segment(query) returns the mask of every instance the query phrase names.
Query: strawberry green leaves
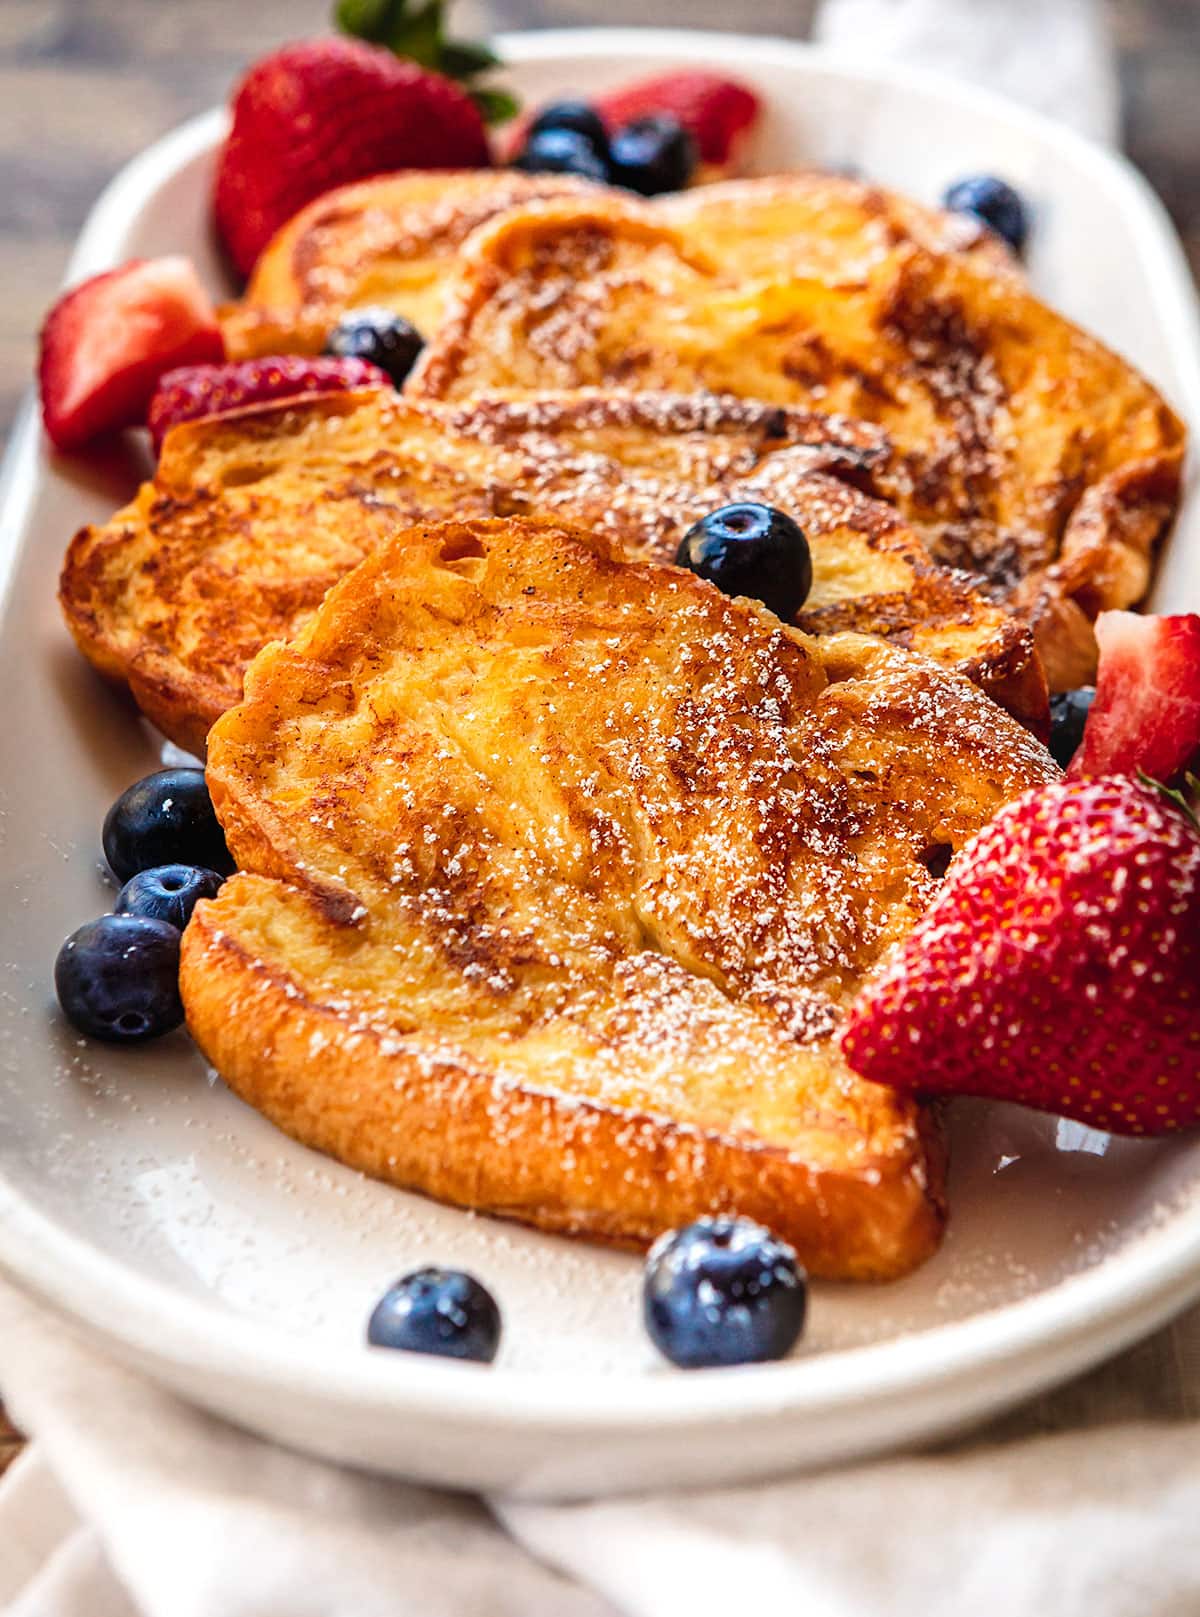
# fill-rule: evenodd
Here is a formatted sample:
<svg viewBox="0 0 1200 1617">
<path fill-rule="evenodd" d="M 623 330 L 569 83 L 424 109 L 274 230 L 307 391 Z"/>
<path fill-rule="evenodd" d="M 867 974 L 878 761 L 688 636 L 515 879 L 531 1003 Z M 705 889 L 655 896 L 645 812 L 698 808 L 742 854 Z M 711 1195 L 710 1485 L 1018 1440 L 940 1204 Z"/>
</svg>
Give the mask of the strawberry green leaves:
<svg viewBox="0 0 1200 1617">
<path fill-rule="evenodd" d="M 387 49 L 422 66 L 462 83 L 488 124 L 509 120 L 519 109 L 519 101 L 506 89 L 477 82 L 503 64 L 486 44 L 445 38 L 445 0 L 357 0 L 338 0 L 335 10 L 335 24 L 341 32 Z"/>
</svg>

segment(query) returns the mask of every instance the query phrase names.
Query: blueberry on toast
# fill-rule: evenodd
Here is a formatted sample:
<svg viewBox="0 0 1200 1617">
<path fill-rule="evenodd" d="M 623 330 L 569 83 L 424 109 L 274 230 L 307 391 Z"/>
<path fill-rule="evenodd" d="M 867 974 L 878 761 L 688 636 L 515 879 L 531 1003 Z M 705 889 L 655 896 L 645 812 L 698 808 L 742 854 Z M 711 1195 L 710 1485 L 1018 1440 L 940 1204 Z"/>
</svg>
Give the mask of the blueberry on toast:
<svg viewBox="0 0 1200 1617">
<path fill-rule="evenodd" d="M 910 1270 L 937 1246 L 943 1215 L 942 1151 L 935 1118 L 915 1103 L 853 1077 L 836 1050 L 838 1023 L 866 973 L 919 916 L 937 884 L 933 871 L 1015 794 L 1058 773 L 1043 747 L 961 676 L 879 640 L 848 634 L 812 638 L 683 570 L 622 561 L 606 542 L 577 529 L 515 517 L 397 530 L 337 586 L 291 642 L 267 645 L 247 671 L 245 700 L 218 720 L 209 738 L 208 784 L 240 873 L 196 909 L 183 938 L 181 990 L 192 1034 L 235 1091 L 298 1140 L 401 1187 L 554 1230 L 635 1246 L 707 1212 L 741 1213 L 773 1228 L 817 1275 L 884 1279 Z"/>
</svg>

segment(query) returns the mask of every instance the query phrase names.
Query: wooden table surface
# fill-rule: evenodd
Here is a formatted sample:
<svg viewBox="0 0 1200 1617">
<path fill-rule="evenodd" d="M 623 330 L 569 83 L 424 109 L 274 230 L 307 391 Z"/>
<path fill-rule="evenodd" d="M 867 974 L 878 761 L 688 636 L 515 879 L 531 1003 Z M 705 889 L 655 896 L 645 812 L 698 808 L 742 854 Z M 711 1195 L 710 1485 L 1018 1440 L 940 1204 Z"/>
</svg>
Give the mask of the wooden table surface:
<svg viewBox="0 0 1200 1617">
<path fill-rule="evenodd" d="M 0 433 L 4 432 L 31 373 L 36 329 L 85 214 L 103 185 L 128 158 L 177 122 L 222 100 L 244 64 L 282 41 L 325 29 L 331 0 L 0 0 L 0 338 Z M 1200 4 L 1197 0 L 1110 0 L 1109 10 L 1120 54 L 1128 149 L 1171 211 L 1200 276 Z M 1000 1423 L 1003 1432 L 1058 1428 L 1089 1418 L 1200 1414 L 1200 1311 L 1103 1368 Z M 458 30 L 468 37 L 495 28 L 594 23 L 679 23 L 716 28 L 752 27 L 762 33 L 803 36 L 811 23 L 812 0 L 759 0 L 740 9 L 734 0 L 690 0 L 685 11 L 673 0 L 546 0 L 459 0 L 454 14 Z M 0 1469 L 18 1444 L 0 1413 Z"/>
</svg>

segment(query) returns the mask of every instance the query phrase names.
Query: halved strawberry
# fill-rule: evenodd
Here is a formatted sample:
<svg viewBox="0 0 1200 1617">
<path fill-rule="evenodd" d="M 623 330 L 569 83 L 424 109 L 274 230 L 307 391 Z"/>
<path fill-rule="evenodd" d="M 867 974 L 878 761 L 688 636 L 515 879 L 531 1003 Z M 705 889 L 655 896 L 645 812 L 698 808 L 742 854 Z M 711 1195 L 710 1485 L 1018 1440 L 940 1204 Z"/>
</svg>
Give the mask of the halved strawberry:
<svg viewBox="0 0 1200 1617">
<path fill-rule="evenodd" d="M 1095 698 L 1088 715 L 1081 746 L 1069 766 L 1071 775 L 1134 774 L 1140 772 L 1167 783 L 1180 774 L 1200 753 L 1200 615 L 1153 616 L 1121 611 L 1102 612 L 1095 625 L 1100 651 Z"/>
<path fill-rule="evenodd" d="M 172 256 L 150 260 L 133 260 L 115 270 L 91 278 L 62 296 L 47 316 L 40 335 L 39 377 L 44 425 L 50 438 L 61 449 L 77 448 L 103 433 L 142 423 L 155 384 L 165 371 L 183 364 L 221 360 L 224 351 L 213 305 L 187 258 Z"/>
<path fill-rule="evenodd" d="M 742 157 L 761 110 L 757 96 L 740 83 L 703 70 L 681 70 L 638 81 L 600 96 L 592 103 L 609 134 L 637 119 L 664 114 L 677 120 L 695 141 L 705 179 L 724 178 L 739 172 Z M 536 108 L 506 127 L 501 140 L 502 159 L 509 162 L 523 149 Z"/>
<path fill-rule="evenodd" d="M 692 136 L 697 145 L 701 162 L 729 173 L 736 172 L 741 151 L 752 132 L 760 112 L 759 98 L 742 83 L 705 70 L 677 70 L 641 80 L 597 98 L 595 105 L 610 131 L 645 116 L 668 115 L 676 119 Z"/>
<path fill-rule="evenodd" d="M 223 414 L 252 405 L 301 395 L 379 386 L 391 388 L 391 381 L 379 367 L 363 359 L 297 356 L 271 356 L 218 365 L 185 366 L 164 375 L 150 404 L 148 423 L 156 453 L 168 429 L 183 421 Z"/>
<path fill-rule="evenodd" d="M 978 1095 L 1022 1103 L 1120 1133 L 1157 1134 L 1200 1125 L 1200 829 L 1183 802 L 1126 775 L 1064 780 L 1026 794 L 1002 810 L 956 857 L 934 902 L 857 998 L 842 1032 L 842 1047 L 849 1064 L 869 1079 L 917 1094 Z"/>
</svg>

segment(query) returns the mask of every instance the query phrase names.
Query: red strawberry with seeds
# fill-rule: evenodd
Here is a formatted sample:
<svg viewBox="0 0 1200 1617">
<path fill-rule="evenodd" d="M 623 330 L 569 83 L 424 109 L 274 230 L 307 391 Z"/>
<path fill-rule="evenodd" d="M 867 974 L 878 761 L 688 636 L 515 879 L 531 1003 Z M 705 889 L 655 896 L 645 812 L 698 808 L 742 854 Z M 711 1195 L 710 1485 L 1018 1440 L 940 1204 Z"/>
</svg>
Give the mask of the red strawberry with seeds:
<svg viewBox="0 0 1200 1617">
<path fill-rule="evenodd" d="M 1200 1124 L 1200 828 L 1187 808 L 1150 783 L 1110 776 L 1068 779 L 1034 791 L 1008 805 L 958 854 L 933 904 L 856 1000 L 841 1035 L 845 1058 L 865 1077 L 911 1093 L 977 1095 L 1019 1102 L 1121 1133 L 1158 1134 Z"/>
<path fill-rule="evenodd" d="M 599 97 L 595 106 L 611 131 L 644 116 L 665 115 L 675 118 L 697 143 L 701 162 L 735 173 L 741 150 L 757 122 L 761 105 L 756 95 L 740 83 L 711 72 L 700 70 L 680 70 L 647 78 Z"/>
<path fill-rule="evenodd" d="M 139 259 L 88 280 L 66 293 L 54 306 L 43 325 L 40 338 L 39 379 L 44 425 L 49 436 L 60 449 L 74 449 L 101 435 L 141 423 L 160 375 L 177 365 L 221 360 L 224 350 L 213 305 L 187 258 L 172 256 L 151 260 Z"/>
<path fill-rule="evenodd" d="M 296 356 L 276 356 L 216 365 L 186 366 L 164 375 L 150 405 L 148 421 L 156 453 L 168 429 L 180 422 L 223 414 L 253 405 L 302 395 L 380 386 L 391 388 L 390 380 L 379 367 L 363 359 Z"/>
<path fill-rule="evenodd" d="M 1095 698 L 1088 715 L 1081 746 L 1070 764 L 1071 775 L 1142 773 L 1169 783 L 1200 754 L 1200 615 L 1153 616 L 1110 610 L 1097 618 L 1096 633 L 1100 649 Z"/>
<path fill-rule="evenodd" d="M 470 168 L 490 165 L 490 151 L 479 109 L 466 92 L 446 78 L 359 40 L 331 37 L 293 43 L 256 62 L 241 82 L 234 96 L 232 129 L 219 158 L 214 195 L 216 224 L 237 269 L 246 275 L 275 232 L 305 204 L 329 189 L 383 172 L 406 168 L 435 169 Z"/>
</svg>

